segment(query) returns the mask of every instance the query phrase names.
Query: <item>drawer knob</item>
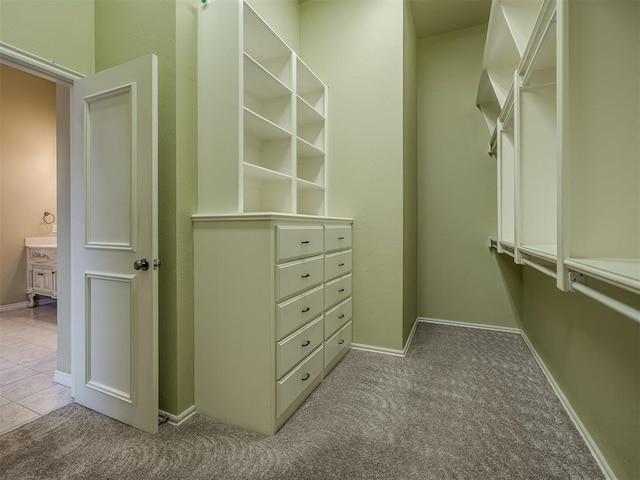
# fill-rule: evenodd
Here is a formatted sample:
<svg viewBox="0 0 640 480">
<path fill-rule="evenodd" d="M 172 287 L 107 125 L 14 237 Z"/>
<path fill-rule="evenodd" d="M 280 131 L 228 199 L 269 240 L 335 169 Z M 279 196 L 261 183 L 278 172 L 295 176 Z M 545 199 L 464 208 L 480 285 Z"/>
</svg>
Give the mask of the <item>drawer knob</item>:
<svg viewBox="0 0 640 480">
<path fill-rule="evenodd" d="M 310 311 L 310 307 L 307 307 L 303 309 L 302 312 L 302 313 L 306 313 L 306 312 Z"/>
<path fill-rule="evenodd" d="M 306 278 L 310 277 L 310 274 L 305 274 L 300 277 L 302 278 Z"/>
<path fill-rule="evenodd" d="M 307 346 L 310 345 L 310 341 L 308 340 L 307 340 L 300 346 L 305 347 Z"/>
<path fill-rule="evenodd" d="M 342 340 L 341 338 L 338 342 L 339 345 L 343 344 L 344 342 L 343 338 Z"/>
<path fill-rule="evenodd" d="M 340 293 L 341 293 L 345 291 L 345 290 L 346 289 L 342 288 L 337 291 Z"/>
<path fill-rule="evenodd" d="M 304 381 L 308 380 L 310 378 L 310 374 L 308 373 L 306 373 L 302 378 L 301 380 Z"/>
<path fill-rule="evenodd" d="M 310 244 L 310 241 L 301 241 L 301 244 Z"/>
<path fill-rule="evenodd" d="M 345 265 L 344 263 L 341 263 L 337 266 L 341 267 Z"/>
<path fill-rule="evenodd" d="M 343 314 L 341 314 L 337 317 L 340 319 L 344 318 L 346 316 Z"/>
</svg>

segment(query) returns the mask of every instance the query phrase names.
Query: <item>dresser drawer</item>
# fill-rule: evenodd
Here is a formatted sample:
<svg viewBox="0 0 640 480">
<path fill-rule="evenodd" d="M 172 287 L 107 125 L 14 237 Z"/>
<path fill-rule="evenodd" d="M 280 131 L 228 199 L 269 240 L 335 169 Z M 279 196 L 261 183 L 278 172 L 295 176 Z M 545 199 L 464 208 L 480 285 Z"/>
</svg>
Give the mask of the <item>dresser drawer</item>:
<svg viewBox="0 0 640 480">
<path fill-rule="evenodd" d="M 298 363 L 323 343 L 323 318 L 322 316 L 276 344 L 276 352 L 277 379 L 279 379 Z"/>
<path fill-rule="evenodd" d="M 351 296 L 351 283 L 352 275 L 348 274 L 325 284 L 325 310 L 346 299 Z"/>
<path fill-rule="evenodd" d="M 352 251 L 350 250 L 339 252 L 325 255 L 325 281 L 328 281 L 332 279 L 345 274 L 351 272 L 352 268 Z"/>
<path fill-rule="evenodd" d="M 276 301 L 288 297 L 318 285 L 323 281 L 323 256 L 319 256 L 286 264 L 276 266 Z"/>
<path fill-rule="evenodd" d="M 325 225 L 325 252 L 340 250 L 351 248 L 352 244 L 352 229 L 350 225 Z"/>
<path fill-rule="evenodd" d="M 341 327 L 352 318 L 352 301 L 350 296 L 349 298 L 332 309 L 325 313 L 324 326 L 324 339 L 328 338 Z"/>
<path fill-rule="evenodd" d="M 352 339 L 352 323 L 350 322 L 344 326 L 333 336 L 325 342 L 324 349 L 324 368 L 328 367 L 334 359 L 335 359 L 343 352 L 350 347 Z"/>
<path fill-rule="evenodd" d="M 277 262 L 315 255 L 323 252 L 323 230 L 322 226 L 279 226 L 276 227 L 276 258 Z"/>
<path fill-rule="evenodd" d="M 276 338 L 279 340 L 297 329 L 322 313 L 324 309 L 324 291 L 322 285 L 312 290 L 276 306 Z"/>
<path fill-rule="evenodd" d="M 276 384 L 276 417 L 280 417 L 295 400 L 300 396 L 311 392 L 307 390 L 321 376 L 323 368 L 323 347 L 321 346 L 308 357 L 291 372 Z"/>
</svg>

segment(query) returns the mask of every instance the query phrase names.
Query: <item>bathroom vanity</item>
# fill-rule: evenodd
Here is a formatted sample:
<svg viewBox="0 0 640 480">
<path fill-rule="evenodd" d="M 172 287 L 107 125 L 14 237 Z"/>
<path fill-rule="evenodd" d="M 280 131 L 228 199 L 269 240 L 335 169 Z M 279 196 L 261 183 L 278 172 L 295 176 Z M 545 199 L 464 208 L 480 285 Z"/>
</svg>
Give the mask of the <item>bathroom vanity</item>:
<svg viewBox="0 0 640 480">
<path fill-rule="evenodd" d="M 29 298 L 29 307 L 35 306 L 35 295 L 47 296 L 53 298 L 57 298 L 57 237 L 25 237 L 26 257 L 27 281 L 26 293 Z"/>
</svg>

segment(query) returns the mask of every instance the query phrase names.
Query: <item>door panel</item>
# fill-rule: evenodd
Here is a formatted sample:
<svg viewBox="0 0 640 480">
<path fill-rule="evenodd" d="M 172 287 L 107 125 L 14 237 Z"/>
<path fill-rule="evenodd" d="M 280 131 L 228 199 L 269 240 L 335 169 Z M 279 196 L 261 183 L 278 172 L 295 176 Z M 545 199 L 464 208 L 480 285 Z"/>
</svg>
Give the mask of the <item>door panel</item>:
<svg viewBox="0 0 640 480">
<path fill-rule="evenodd" d="M 153 55 L 134 60 L 77 81 L 73 89 L 73 140 L 71 195 L 72 347 L 73 394 L 77 403 L 151 433 L 157 432 L 158 396 L 157 282 L 158 272 L 154 267 L 134 269 L 134 262 L 145 258 L 151 265 L 157 255 L 157 61 Z"/>
</svg>

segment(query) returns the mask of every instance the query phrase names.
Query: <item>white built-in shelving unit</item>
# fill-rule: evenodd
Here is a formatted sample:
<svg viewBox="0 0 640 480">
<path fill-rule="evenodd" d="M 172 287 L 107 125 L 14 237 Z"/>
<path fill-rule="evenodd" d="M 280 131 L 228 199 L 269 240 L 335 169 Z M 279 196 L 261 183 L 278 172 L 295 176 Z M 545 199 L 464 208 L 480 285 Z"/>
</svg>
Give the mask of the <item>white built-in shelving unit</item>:
<svg viewBox="0 0 640 480">
<path fill-rule="evenodd" d="M 269 212 L 313 215 L 325 215 L 326 200 L 327 128 L 327 87 L 294 52 L 260 17 L 247 3 L 235 0 L 220 0 L 207 5 L 199 12 L 198 45 L 198 209 L 201 214 Z"/>
<path fill-rule="evenodd" d="M 583 293 L 640 322 L 640 134 L 640 2 L 587 2 L 579 0 L 493 0 L 478 91 L 477 103 L 496 142 L 498 185 L 498 236 L 489 243 L 500 252 L 512 255 L 517 263 L 528 265 L 556 278 L 558 289 Z M 638 295 L 638 301 L 630 306 L 597 290 L 602 281 Z"/>
</svg>

